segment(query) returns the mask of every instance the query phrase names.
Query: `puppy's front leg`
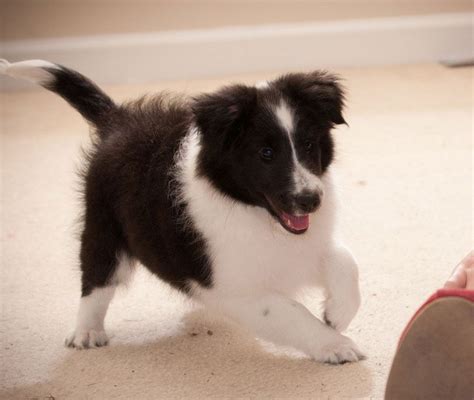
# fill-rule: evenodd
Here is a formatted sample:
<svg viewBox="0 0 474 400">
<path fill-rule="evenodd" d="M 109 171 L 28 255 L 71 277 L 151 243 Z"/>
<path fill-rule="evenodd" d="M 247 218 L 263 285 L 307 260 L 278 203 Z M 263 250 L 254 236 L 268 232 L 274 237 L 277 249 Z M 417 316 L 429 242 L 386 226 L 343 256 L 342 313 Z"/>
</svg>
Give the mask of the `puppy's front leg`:
<svg viewBox="0 0 474 400">
<path fill-rule="evenodd" d="M 360 304 L 360 295 L 358 277 L 358 268 L 355 260 L 350 251 L 342 245 L 334 245 L 326 254 L 323 261 L 324 282 L 327 293 L 327 297 L 325 303 L 325 318 L 326 322 L 337 330 L 342 331 L 346 329 L 356 314 Z"/>
<path fill-rule="evenodd" d="M 355 362 L 362 358 L 362 355 L 352 340 L 342 335 L 319 320 L 306 308 L 302 304 L 278 294 L 267 294 L 262 296 L 247 298 L 234 298 L 220 299 L 218 308 L 230 317 L 248 328 L 257 336 L 280 345 L 291 346 L 308 354 L 317 361 L 333 363 Z"/>
</svg>

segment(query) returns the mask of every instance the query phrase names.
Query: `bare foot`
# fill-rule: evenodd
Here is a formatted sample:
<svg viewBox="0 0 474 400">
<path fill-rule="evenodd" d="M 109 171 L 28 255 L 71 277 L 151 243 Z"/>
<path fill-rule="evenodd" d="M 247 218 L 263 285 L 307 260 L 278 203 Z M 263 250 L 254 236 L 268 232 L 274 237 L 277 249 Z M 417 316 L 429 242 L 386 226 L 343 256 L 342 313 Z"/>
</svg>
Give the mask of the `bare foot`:
<svg viewBox="0 0 474 400">
<path fill-rule="evenodd" d="M 453 272 L 451 276 L 445 284 L 444 288 L 452 289 L 454 288 L 459 289 L 463 289 L 474 290 L 474 251 L 471 251 L 456 267 Z"/>
</svg>

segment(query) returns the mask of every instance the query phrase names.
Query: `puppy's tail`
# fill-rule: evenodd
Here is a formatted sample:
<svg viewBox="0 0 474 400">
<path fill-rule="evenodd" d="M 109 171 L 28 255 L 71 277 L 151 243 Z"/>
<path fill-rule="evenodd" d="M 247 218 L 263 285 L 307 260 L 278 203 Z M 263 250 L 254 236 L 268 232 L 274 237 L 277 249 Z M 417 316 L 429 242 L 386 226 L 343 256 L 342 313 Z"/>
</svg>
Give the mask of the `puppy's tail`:
<svg viewBox="0 0 474 400">
<path fill-rule="evenodd" d="M 110 97 L 104 93 L 101 89 L 90 80 L 81 74 L 60 65 L 41 60 L 30 60 L 13 63 L 10 63 L 6 60 L 0 58 L 0 73 L 14 77 L 24 79 L 40 85 L 47 89 L 56 93 L 66 100 L 73 107 L 88 121 L 97 127 L 105 125 L 117 107 Z"/>
</svg>

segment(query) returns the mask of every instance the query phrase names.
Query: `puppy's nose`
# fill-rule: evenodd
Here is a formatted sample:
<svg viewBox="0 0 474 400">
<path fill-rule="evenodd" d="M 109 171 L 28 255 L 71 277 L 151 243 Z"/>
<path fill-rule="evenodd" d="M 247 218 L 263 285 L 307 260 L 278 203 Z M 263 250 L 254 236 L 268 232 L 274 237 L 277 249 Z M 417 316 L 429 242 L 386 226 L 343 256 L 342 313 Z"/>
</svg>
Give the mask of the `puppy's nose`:
<svg viewBox="0 0 474 400">
<path fill-rule="evenodd" d="M 298 209 L 300 211 L 304 213 L 310 213 L 316 210 L 320 206 L 321 202 L 321 197 L 319 193 L 313 192 L 303 192 L 297 195 L 296 194 L 294 201 L 295 201 L 295 205 Z"/>
</svg>

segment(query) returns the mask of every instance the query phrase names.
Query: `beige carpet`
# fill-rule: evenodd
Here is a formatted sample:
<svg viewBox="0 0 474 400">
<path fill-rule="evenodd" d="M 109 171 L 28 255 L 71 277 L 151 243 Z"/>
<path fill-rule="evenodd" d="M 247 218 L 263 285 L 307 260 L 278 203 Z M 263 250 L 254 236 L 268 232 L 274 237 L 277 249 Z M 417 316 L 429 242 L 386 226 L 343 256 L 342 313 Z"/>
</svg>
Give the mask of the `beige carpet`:
<svg viewBox="0 0 474 400">
<path fill-rule="evenodd" d="M 320 365 L 292 352 L 259 343 L 234 326 L 195 307 L 144 271 L 140 271 L 128 289 L 118 295 L 111 306 L 106 324 L 113 337 L 110 347 L 95 350 L 75 351 L 63 348 L 63 339 L 73 326 L 79 298 L 79 281 L 75 219 L 80 209 L 77 193 L 78 180 L 74 172 L 78 165 L 81 145 L 89 143 L 87 126 L 78 115 L 58 97 L 41 90 L 2 95 L 1 192 L 1 370 L 2 398 L 35 399 L 184 399 L 269 399 L 382 398 L 386 377 L 400 332 L 415 309 L 432 291 L 440 286 L 454 265 L 473 245 L 472 69 L 448 69 L 434 65 L 400 67 L 340 70 L 349 89 L 348 128 L 341 128 L 336 134 L 339 144 L 337 169 L 344 201 L 341 218 L 343 232 L 360 263 L 363 304 L 348 332 L 368 354 L 367 361 L 339 366 Z M 213 89 L 228 79 L 209 81 L 174 82 L 143 87 L 111 87 L 106 90 L 118 100 L 163 89 L 193 91 Z M 309 296 L 306 301 L 310 308 L 317 310 L 320 296 Z M 271 75 L 239 77 L 249 83 Z"/>
</svg>

